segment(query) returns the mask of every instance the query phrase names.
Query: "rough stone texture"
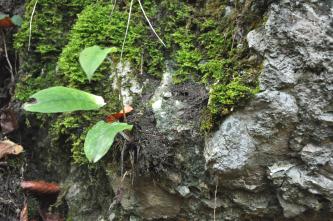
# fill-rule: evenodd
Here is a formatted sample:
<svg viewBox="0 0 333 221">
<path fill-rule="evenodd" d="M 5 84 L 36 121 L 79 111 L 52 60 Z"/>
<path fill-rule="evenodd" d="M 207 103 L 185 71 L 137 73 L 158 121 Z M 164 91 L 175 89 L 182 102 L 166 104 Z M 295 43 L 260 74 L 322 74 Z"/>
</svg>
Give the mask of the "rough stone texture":
<svg viewBox="0 0 333 221">
<path fill-rule="evenodd" d="M 267 20 L 263 26 L 247 34 L 248 43 L 253 52 L 264 58 L 263 68 L 259 81 L 261 90 L 246 107 L 233 113 L 224 120 L 219 129 L 211 134 L 206 135 L 200 132 L 199 117 L 207 104 L 208 92 L 201 84 L 190 82 L 178 85 L 172 84 L 173 66 L 169 61 L 161 82 L 143 74 L 134 79 L 127 63 L 122 73 L 125 103 L 135 105 L 135 112 L 127 118 L 134 125 L 133 136 L 134 142 L 124 145 L 125 151 L 124 161 L 119 161 L 119 143 L 115 148 L 113 159 L 90 170 L 70 165 L 69 152 L 70 147 L 64 146 L 55 152 L 49 151 L 48 142 L 40 138 L 46 137 L 45 131 L 34 128 L 30 131 L 41 131 L 37 137 L 25 132 L 23 139 L 29 153 L 34 153 L 27 156 L 27 162 L 37 162 L 28 165 L 28 170 L 25 174 L 26 179 L 40 178 L 50 180 L 62 181 L 69 220 L 132 221 L 152 220 L 203 221 L 224 220 L 236 221 L 241 220 L 302 220 L 321 221 L 332 220 L 333 206 L 333 74 L 332 3 L 328 0 L 267 1 L 261 0 L 243 0 L 236 3 L 251 5 L 251 11 L 256 12 L 262 10 L 262 5 L 272 3 L 267 12 Z M 9 208 L 14 221 L 22 202 L 22 193 L 15 192 L 16 205 Z M 12 179 L 16 184 L 9 187 L 2 184 L 0 190 L 9 191 L 18 185 L 21 178 L 17 168 Z M 7 181 L 12 174 L 0 170 L 0 181 Z M 234 7 L 225 7 L 225 16 L 231 15 Z M 15 1 L 0 1 L 0 10 L 8 4 Z M 125 176 L 120 174 L 120 166 L 124 167 Z M 0 210 L 0 220 L 4 213 Z M 37 140 L 29 141 L 30 136 Z M 241 36 L 246 34 L 239 30 Z"/>
<path fill-rule="evenodd" d="M 279 203 L 271 212 L 277 212 L 281 206 L 285 218 L 300 217 L 305 214 L 316 213 L 321 215 L 308 220 L 330 220 L 330 214 L 333 210 L 333 202 L 332 198 L 333 180 L 332 160 L 333 148 L 332 130 L 333 70 L 332 62 L 333 56 L 332 20 L 333 18 L 332 1 L 290 1 L 286 0 L 271 4 L 267 21 L 264 27 L 252 31 L 247 35 L 248 45 L 264 57 L 264 68 L 259 78 L 261 91 L 246 108 L 231 115 L 222 124 L 217 132 L 207 139 L 205 150 L 206 167 L 209 171 L 219 174 L 222 183 L 232 174 L 234 180 L 239 181 L 227 184 L 252 192 L 270 189 L 270 195 L 265 194 L 266 198 L 271 197 L 277 199 Z M 251 198 L 251 203 L 245 203 L 249 207 L 258 210 L 263 207 L 262 194 L 255 194 Z M 249 198 L 245 198 L 241 202 L 233 200 L 240 205 Z M 239 190 L 233 190 L 234 194 L 239 195 Z M 248 182 L 252 183 L 249 189 Z M 238 185 L 243 181 L 243 185 Z M 253 177 L 254 172 L 257 176 Z"/>
<path fill-rule="evenodd" d="M 174 194 L 169 193 L 154 182 L 152 178 L 138 178 L 138 179 L 133 186 L 131 182 L 131 179 L 127 178 L 122 181 L 122 179 L 118 177 L 113 176 L 111 180 L 111 184 L 114 192 L 119 192 L 120 190 L 123 194 L 121 198 L 120 203 L 123 208 L 128 211 L 134 211 L 134 214 L 144 219 L 152 220 L 161 218 L 168 219 L 176 217 L 179 212 L 181 208 L 181 198 Z"/>
<path fill-rule="evenodd" d="M 115 196 L 110 207 L 109 200 L 105 201 L 107 205 L 99 204 L 99 215 L 93 215 L 97 220 L 192 220 L 197 221 L 226 220 L 331 220 L 333 200 L 332 123 L 333 116 L 332 89 L 332 6 L 329 1 L 292 1 L 283 0 L 271 3 L 267 15 L 267 22 L 261 27 L 248 33 L 247 38 L 249 46 L 256 53 L 264 58 L 263 68 L 259 81 L 261 90 L 246 107 L 233 113 L 225 119 L 217 131 L 208 135 L 202 134 L 199 129 L 199 117 L 208 100 L 206 89 L 200 84 L 191 82 L 175 86 L 172 82 L 173 69 L 172 61 L 168 62 L 166 70 L 160 83 L 146 76 L 139 76 L 137 80 L 142 85 L 128 91 L 128 101 L 136 105 L 136 113 L 128 118 L 135 126 L 133 133 L 135 142 L 126 147 L 124 163 L 124 171 L 141 171 L 136 176 L 129 174 L 123 178 L 118 171 L 113 171 L 107 176 L 110 187 Z M 84 187 L 84 185 L 73 185 L 67 197 L 70 210 L 78 203 L 75 193 L 83 197 L 81 191 L 92 193 L 91 189 L 77 191 L 76 187 Z M 272 1 L 252 1 L 252 11 L 259 11 L 259 6 Z M 251 1 L 239 1 L 244 5 Z M 226 14 L 233 8 L 226 8 Z M 149 176 L 141 176 L 149 171 Z M 127 82 L 131 85 L 139 85 L 135 83 Z M 73 183 L 83 182 L 77 180 Z"/>
<path fill-rule="evenodd" d="M 87 174 L 87 169 L 79 168 L 72 166 L 71 170 L 69 174 L 62 187 L 66 193 L 65 198 L 69 209 L 68 218 L 71 218 L 73 220 L 98 220 L 102 219 L 105 214 L 109 214 L 107 212 L 108 208 L 112 201 L 112 192 L 108 185 L 106 175 L 105 177 L 104 171 L 100 170 L 91 171 Z M 96 182 L 97 179 L 101 182 Z M 107 217 L 111 216 L 110 213 Z"/>
</svg>

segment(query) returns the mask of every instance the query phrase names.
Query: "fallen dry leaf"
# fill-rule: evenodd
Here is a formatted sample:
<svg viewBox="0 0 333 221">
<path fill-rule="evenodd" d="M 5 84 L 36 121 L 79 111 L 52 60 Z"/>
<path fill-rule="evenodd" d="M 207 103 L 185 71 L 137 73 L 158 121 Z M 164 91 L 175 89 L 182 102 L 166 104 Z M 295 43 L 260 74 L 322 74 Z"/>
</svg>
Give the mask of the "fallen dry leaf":
<svg viewBox="0 0 333 221">
<path fill-rule="evenodd" d="M 124 117 L 124 112 L 125 110 L 125 114 L 127 114 L 133 111 L 133 107 L 132 107 L 129 105 L 125 105 L 124 108 L 125 109 L 120 111 L 117 113 L 112 114 L 108 116 L 107 115 L 106 121 L 110 123 L 114 122 Z"/>
<path fill-rule="evenodd" d="M 23 152 L 23 148 L 22 146 L 15 143 L 7 139 L 7 140 L 0 141 L 0 159 L 8 155 L 17 155 Z"/>
<path fill-rule="evenodd" d="M 118 119 L 111 115 L 110 115 L 106 117 L 106 121 L 109 123 L 112 123 L 118 121 L 119 117 Z"/>
<path fill-rule="evenodd" d="M 0 124 L 1 130 L 3 134 L 7 134 L 17 129 L 18 127 L 18 123 L 16 115 L 14 111 L 9 109 L 7 109 L 2 111 L 1 110 L 0 119 Z"/>
<path fill-rule="evenodd" d="M 29 221 L 28 218 L 28 205 L 26 201 L 24 203 L 23 209 L 21 210 L 20 217 L 20 221 Z"/>
<path fill-rule="evenodd" d="M 6 17 L 0 20 L 0 27 L 10 27 L 14 26 L 14 25 L 11 20 L 9 16 Z"/>
<path fill-rule="evenodd" d="M 21 184 L 21 188 L 27 191 L 31 192 L 45 195 L 50 194 L 57 194 L 60 192 L 60 188 L 58 184 L 54 183 L 51 183 L 43 181 L 22 181 Z"/>
</svg>

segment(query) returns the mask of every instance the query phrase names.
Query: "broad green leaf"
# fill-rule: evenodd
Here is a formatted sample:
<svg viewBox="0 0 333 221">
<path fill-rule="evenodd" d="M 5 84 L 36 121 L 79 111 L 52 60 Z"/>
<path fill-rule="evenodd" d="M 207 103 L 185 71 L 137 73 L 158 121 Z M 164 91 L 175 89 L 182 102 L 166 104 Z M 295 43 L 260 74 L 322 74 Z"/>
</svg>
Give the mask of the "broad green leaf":
<svg viewBox="0 0 333 221">
<path fill-rule="evenodd" d="M 107 48 L 103 49 L 96 45 L 91 47 L 86 48 L 80 53 L 79 60 L 80 64 L 82 68 L 86 74 L 89 81 L 91 80 L 93 75 L 98 68 L 103 62 L 107 56 L 109 52 L 115 52 L 117 48 Z"/>
<path fill-rule="evenodd" d="M 34 112 L 47 113 L 51 113 L 70 112 L 80 110 L 94 110 L 99 108 L 105 105 L 104 99 L 102 97 L 91 94 L 84 91 L 79 90 L 60 86 L 56 86 L 42 90 L 29 97 L 34 101 L 25 103 L 22 107 L 27 111 Z"/>
<path fill-rule="evenodd" d="M 84 151 L 86 156 L 90 162 L 94 162 L 95 163 L 99 160 L 107 153 L 114 141 L 115 136 L 120 132 L 124 130 L 131 130 L 133 126 L 128 124 L 124 123 L 115 122 L 111 124 L 103 121 L 100 121 L 96 124 L 89 130 L 85 139 L 84 147 Z"/>
<path fill-rule="evenodd" d="M 17 26 L 21 26 L 23 22 L 23 21 L 22 17 L 18 15 L 15 15 L 11 17 L 11 19 L 12 23 L 16 25 Z"/>
</svg>

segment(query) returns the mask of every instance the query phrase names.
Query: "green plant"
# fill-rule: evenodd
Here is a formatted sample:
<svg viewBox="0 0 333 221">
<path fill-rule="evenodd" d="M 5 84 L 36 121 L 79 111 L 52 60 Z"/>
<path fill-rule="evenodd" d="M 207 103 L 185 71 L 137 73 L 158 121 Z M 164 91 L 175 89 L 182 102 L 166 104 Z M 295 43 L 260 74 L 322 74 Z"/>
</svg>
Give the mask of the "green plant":
<svg viewBox="0 0 333 221">
<path fill-rule="evenodd" d="M 115 52 L 118 50 L 115 48 L 108 48 L 102 49 L 98 46 L 94 46 L 86 48 L 82 51 L 79 57 L 79 60 L 82 68 L 86 74 L 90 82 L 93 75 L 98 68 L 102 63 L 107 55 L 111 52 Z"/>
<path fill-rule="evenodd" d="M 81 110 L 94 110 L 99 108 L 105 105 L 104 99 L 102 97 L 98 96 L 79 90 L 60 86 L 56 86 L 42 90 L 29 97 L 33 100 L 32 101 L 24 104 L 23 108 L 27 111 L 45 113 L 54 113 L 69 112 Z"/>
<path fill-rule="evenodd" d="M 58 86 L 42 90 L 30 96 L 31 101 L 24 104 L 23 107 L 26 111 L 44 113 L 57 113 L 70 112 L 82 110 L 96 110 L 105 105 L 104 99 L 102 97 L 83 91 L 76 89 Z M 120 132 L 127 130 L 131 130 L 133 126 L 126 123 L 114 122 L 110 124 L 103 121 L 100 121 L 89 130 L 85 139 L 84 150 L 86 156 L 90 162 L 96 162 L 104 156 L 112 146 L 115 136 Z M 90 80 L 95 72 L 105 59 L 110 52 L 115 52 L 116 48 L 108 48 L 102 49 L 96 45 L 85 49 L 81 53 L 79 59 L 81 65 L 88 79 Z"/>
<path fill-rule="evenodd" d="M 110 124 L 103 121 L 100 121 L 92 127 L 88 132 L 87 136 L 85 140 L 84 151 L 89 161 L 96 162 L 102 158 L 107 152 L 112 144 L 117 133 L 121 132 L 124 130 L 131 130 L 133 126 L 125 123 L 113 122 L 115 123 Z"/>
</svg>

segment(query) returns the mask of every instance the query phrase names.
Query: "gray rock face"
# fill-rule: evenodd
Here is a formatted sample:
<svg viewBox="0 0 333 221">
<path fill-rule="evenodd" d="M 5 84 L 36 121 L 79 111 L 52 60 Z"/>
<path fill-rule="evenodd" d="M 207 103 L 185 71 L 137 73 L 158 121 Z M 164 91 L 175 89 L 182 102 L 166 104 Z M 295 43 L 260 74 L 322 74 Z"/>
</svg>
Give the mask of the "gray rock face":
<svg viewBox="0 0 333 221">
<path fill-rule="evenodd" d="M 250 164 L 252 166 L 259 164 L 265 164 L 273 161 L 273 158 L 265 158 L 272 153 L 277 157 L 288 152 L 288 134 L 293 128 L 293 123 L 297 122 L 297 114 L 298 110 L 295 98 L 287 93 L 275 91 L 266 91 L 258 94 L 252 104 L 243 111 L 235 114 L 226 119 L 219 130 L 212 137 L 207 139 L 207 143 L 205 151 L 205 155 L 208 166 L 219 172 L 230 172 L 233 170 L 241 170 L 246 166 Z"/>
<path fill-rule="evenodd" d="M 296 217 L 306 212 L 329 213 L 333 211 L 333 202 L 332 198 L 333 178 L 332 162 L 333 150 L 333 127 L 332 123 L 333 115 L 333 35 L 332 23 L 333 15 L 332 1 L 289 1 L 285 0 L 271 5 L 265 26 L 257 30 L 251 31 L 247 36 L 249 46 L 258 52 L 264 59 L 264 68 L 259 78 L 261 91 L 244 110 L 239 111 L 228 117 L 211 137 L 207 138 L 205 150 L 206 169 L 220 175 L 222 180 L 228 179 L 224 175 L 233 174 L 231 185 L 250 191 L 258 191 L 257 188 L 250 189 L 247 180 L 251 180 L 263 189 L 269 189 L 277 195 L 274 197 L 282 208 L 285 217 Z M 264 205 L 260 195 L 254 195 L 249 206 L 254 209 L 259 209 Z M 263 169 L 256 177 L 250 176 L 259 168 Z M 278 211 L 278 206 L 270 211 Z M 234 194 L 239 194 L 235 189 Z"/>
<path fill-rule="evenodd" d="M 240 5 L 247 6 L 255 13 L 265 9 L 259 6 L 270 4 L 265 25 L 247 34 L 248 46 L 258 54 L 252 56 L 254 61 L 258 57 L 264 57 L 263 69 L 259 81 L 261 90 L 246 107 L 231 114 L 224 120 L 217 131 L 207 136 L 199 131 L 200 117 L 208 99 L 207 90 L 199 83 L 189 82 L 175 86 L 172 81 L 173 70 L 168 65 L 161 81 L 145 76 L 132 77 L 130 66 L 126 64 L 122 73 L 125 103 L 135 105 L 135 112 L 127 117 L 136 128 L 132 131 L 135 142 L 129 144 L 126 150 L 124 161 L 116 163 L 123 166 L 128 176 L 121 176 L 117 167 L 110 162 L 101 168 L 88 172 L 73 166 L 63 183 L 69 218 L 76 220 L 179 220 L 203 221 L 284 220 L 332 220 L 333 206 L 333 39 L 333 12 L 331 0 L 245 0 L 233 1 L 229 0 L 230 5 L 223 9 L 220 16 L 229 16 Z M 0 1 L 0 10 L 12 1 Z M 246 34 L 238 30 L 240 35 Z"/>
<path fill-rule="evenodd" d="M 163 74 L 163 78 L 160 85 L 156 90 L 151 100 L 152 105 L 152 109 L 156 120 L 156 127 L 162 132 L 171 132 L 171 134 L 167 137 L 171 140 L 175 138 L 172 135 L 173 130 L 178 133 L 183 131 L 190 130 L 192 126 L 190 121 L 184 121 L 186 120 L 181 116 L 185 114 L 184 109 L 186 108 L 187 104 L 179 100 L 175 99 L 172 95 L 172 85 L 173 87 L 172 79 L 172 75 L 174 71 L 169 67 L 168 67 L 166 72 Z"/>
<path fill-rule="evenodd" d="M 119 192 L 120 189 L 123 194 L 121 198 L 120 203 L 123 208 L 128 211 L 134 211 L 140 217 L 144 219 L 151 220 L 164 218 L 165 219 L 169 219 L 175 217 L 179 212 L 181 207 L 181 202 L 180 197 L 174 194 L 169 193 L 162 188 L 157 185 L 153 185 L 153 180 L 146 178 L 140 178 L 135 182 L 135 186 L 131 183 L 131 179 L 126 178 L 122 182 L 122 178 L 114 176 L 111 179 L 111 184 L 114 192 Z M 131 220 L 135 218 L 133 217 Z"/>
</svg>

